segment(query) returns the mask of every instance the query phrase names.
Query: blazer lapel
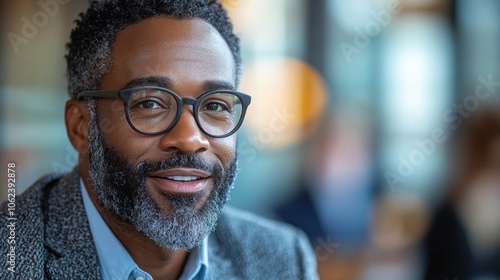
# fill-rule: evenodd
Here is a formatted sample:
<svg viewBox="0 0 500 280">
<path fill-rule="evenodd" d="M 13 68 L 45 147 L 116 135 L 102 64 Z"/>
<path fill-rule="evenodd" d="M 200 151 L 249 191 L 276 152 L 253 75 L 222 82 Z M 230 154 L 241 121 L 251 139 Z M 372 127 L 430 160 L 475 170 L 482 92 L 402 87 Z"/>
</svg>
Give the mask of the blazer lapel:
<svg viewBox="0 0 500 280">
<path fill-rule="evenodd" d="M 46 276 L 50 279 L 100 279 L 100 273 L 96 250 L 93 241 L 86 213 L 84 207 L 80 187 L 80 176 L 76 169 L 61 178 L 60 182 L 48 191 L 48 203 L 46 207 L 47 218 L 45 232 L 45 246 L 48 251 L 45 270 Z"/>
</svg>

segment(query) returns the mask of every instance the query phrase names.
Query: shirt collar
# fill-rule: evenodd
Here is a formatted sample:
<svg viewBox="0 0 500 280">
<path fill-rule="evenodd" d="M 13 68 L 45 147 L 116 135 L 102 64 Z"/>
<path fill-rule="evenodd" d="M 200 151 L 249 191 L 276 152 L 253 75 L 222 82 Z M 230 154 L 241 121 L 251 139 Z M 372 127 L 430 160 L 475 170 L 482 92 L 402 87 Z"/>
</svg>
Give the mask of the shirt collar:
<svg viewBox="0 0 500 280">
<path fill-rule="evenodd" d="M 190 253 L 183 272 L 178 280 L 204 280 L 208 269 L 208 253 L 207 238 L 205 238 L 199 247 L 192 249 Z"/>
<path fill-rule="evenodd" d="M 94 242 L 96 248 L 102 276 L 104 280 L 113 279 L 128 279 L 134 276 L 140 276 L 144 279 L 153 279 L 148 273 L 140 269 L 124 247 L 107 225 L 92 202 L 84 185 L 82 180 L 80 180 L 81 190 L 84 204 Z M 204 280 L 208 269 L 208 249 L 207 238 L 205 238 L 200 245 L 191 250 L 180 278 L 180 280 Z"/>
</svg>

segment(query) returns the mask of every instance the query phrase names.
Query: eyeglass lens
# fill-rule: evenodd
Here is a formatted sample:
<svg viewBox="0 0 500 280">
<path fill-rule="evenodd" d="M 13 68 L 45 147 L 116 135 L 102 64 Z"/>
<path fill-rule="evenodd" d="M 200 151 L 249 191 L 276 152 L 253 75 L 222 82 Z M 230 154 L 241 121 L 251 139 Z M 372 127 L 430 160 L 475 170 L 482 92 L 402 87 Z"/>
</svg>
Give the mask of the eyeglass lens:
<svg viewBox="0 0 500 280">
<path fill-rule="evenodd" d="M 142 89 L 133 93 L 128 104 L 128 112 L 130 120 L 137 130 L 146 133 L 156 133 L 167 129 L 176 119 L 179 105 L 176 99 L 171 93 L 156 89 Z M 198 100 L 199 105 L 195 114 L 200 128 L 210 135 L 217 136 L 222 136 L 232 131 L 238 124 L 241 118 L 242 112 L 242 103 L 239 97 L 235 94 L 223 92 L 214 92 L 214 93 L 204 96 L 202 100 Z"/>
</svg>

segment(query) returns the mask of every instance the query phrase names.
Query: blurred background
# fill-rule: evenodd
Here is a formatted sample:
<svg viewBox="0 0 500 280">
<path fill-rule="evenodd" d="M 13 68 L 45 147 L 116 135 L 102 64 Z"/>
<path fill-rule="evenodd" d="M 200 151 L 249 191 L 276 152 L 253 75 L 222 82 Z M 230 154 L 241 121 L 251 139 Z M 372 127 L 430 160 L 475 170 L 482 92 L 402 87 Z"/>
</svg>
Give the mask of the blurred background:
<svg viewBox="0 0 500 280">
<path fill-rule="evenodd" d="M 252 103 L 239 138 L 240 170 L 230 204 L 245 209 L 299 226 L 308 234 L 316 254 L 321 279 L 500 279 L 500 0 L 223 0 L 243 44 L 244 74 L 240 90 L 253 96 Z M 63 118 L 64 103 L 68 99 L 65 76 L 65 47 L 76 16 L 88 6 L 87 0 L 3 0 L 0 5 L 1 34 L 0 49 L 0 142 L 2 166 L 16 162 L 17 192 L 21 192 L 40 176 L 48 172 L 67 172 L 76 164 L 77 156 L 66 136 Z M 0 200 L 6 200 L 6 183 L 1 183 Z M 1 181 L 6 182 L 6 172 L 1 172 Z"/>
</svg>

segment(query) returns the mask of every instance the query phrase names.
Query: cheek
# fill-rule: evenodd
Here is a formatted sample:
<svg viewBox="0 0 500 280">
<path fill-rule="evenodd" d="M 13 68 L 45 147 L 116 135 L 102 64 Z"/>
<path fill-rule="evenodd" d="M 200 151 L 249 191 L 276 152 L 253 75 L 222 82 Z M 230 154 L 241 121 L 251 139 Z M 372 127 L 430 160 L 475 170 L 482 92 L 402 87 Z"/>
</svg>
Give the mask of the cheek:
<svg viewBox="0 0 500 280">
<path fill-rule="evenodd" d="M 143 139 L 144 137 L 133 130 L 126 119 L 126 118 L 122 101 L 117 101 L 103 100 L 98 106 L 98 115 L 99 127 L 104 143 L 112 148 L 116 151 L 128 153 L 135 151 L 142 145 L 150 145 L 148 139 Z M 136 158 L 132 154 L 131 157 Z"/>
<path fill-rule="evenodd" d="M 103 136 L 107 139 L 119 133 L 116 132 L 122 132 L 126 125 L 128 125 L 126 120 L 123 103 L 118 99 L 114 100 L 101 100 L 98 102 L 97 113 L 99 124 L 99 128 Z"/>
<path fill-rule="evenodd" d="M 211 142 L 211 147 L 216 156 L 217 156 L 225 168 L 228 168 L 230 164 L 234 159 L 236 155 L 236 133 L 231 136 L 226 138 L 214 139 Z"/>
</svg>

